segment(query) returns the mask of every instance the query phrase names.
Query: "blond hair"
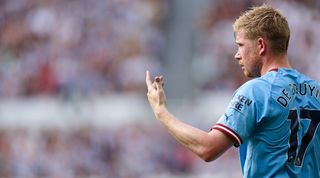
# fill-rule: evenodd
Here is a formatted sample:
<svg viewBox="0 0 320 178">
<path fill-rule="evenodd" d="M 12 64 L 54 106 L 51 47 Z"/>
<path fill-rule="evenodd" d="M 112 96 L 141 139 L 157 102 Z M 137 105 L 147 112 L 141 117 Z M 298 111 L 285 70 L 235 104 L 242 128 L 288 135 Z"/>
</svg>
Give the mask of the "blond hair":
<svg viewBox="0 0 320 178">
<path fill-rule="evenodd" d="M 256 39 L 260 37 L 266 38 L 268 42 L 269 40 L 271 50 L 276 54 L 281 54 L 287 52 L 290 36 L 290 30 L 286 18 L 277 10 L 270 6 L 264 4 L 263 6 L 253 7 L 247 11 L 242 14 L 235 22 L 233 26 L 235 32 L 244 31 L 246 37 L 252 40 Z"/>
</svg>

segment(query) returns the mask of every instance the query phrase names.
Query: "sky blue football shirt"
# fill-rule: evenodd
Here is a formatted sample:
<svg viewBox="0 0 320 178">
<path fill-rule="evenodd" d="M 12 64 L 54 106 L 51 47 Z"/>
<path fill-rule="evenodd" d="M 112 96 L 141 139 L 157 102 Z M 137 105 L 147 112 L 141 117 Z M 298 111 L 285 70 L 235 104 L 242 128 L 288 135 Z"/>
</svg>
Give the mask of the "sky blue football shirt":
<svg viewBox="0 0 320 178">
<path fill-rule="evenodd" d="M 300 177 L 316 178 L 320 177 L 320 92 L 320 87 L 318 82 L 309 78 L 293 69 L 279 68 L 268 73 L 258 78 L 248 81 L 236 91 L 225 113 L 213 127 L 225 133 L 235 142 L 235 146 L 240 146 L 240 160 L 244 177 L 249 178 L 265 177 L 290 178 Z"/>
</svg>

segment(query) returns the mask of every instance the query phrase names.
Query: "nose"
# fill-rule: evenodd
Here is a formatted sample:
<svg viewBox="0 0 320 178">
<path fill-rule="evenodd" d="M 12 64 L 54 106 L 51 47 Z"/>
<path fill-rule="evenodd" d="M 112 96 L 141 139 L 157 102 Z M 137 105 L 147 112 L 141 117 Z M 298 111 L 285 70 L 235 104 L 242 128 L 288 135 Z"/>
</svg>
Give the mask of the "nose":
<svg viewBox="0 0 320 178">
<path fill-rule="evenodd" d="M 238 50 L 235 55 L 234 57 L 236 60 L 240 60 L 241 58 L 239 51 L 240 50 Z"/>
</svg>

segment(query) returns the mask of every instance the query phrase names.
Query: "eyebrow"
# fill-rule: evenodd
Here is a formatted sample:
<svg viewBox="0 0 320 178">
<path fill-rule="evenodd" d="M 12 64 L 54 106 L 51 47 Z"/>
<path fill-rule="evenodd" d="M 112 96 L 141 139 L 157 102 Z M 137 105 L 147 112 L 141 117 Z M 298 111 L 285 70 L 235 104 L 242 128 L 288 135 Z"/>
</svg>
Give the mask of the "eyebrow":
<svg viewBox="0 0 320 178">
<path fill-rule="evenodd" d="M 238 45 L 243 45 L 245 43 L 241 42 L 235 40 L 235 43 Z"/>
</svg>

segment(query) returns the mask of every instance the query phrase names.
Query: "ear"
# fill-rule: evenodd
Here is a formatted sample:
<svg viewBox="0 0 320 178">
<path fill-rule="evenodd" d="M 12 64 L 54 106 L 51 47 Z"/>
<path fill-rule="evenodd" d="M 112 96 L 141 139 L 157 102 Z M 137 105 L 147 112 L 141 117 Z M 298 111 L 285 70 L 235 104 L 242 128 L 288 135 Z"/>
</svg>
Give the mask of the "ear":
<svg viewBox="0 0 320 178">
<path fill-rule="evenodd" d="M 265 39 L 261 37 L 260 36 L 257 40 L 258 44 L 258 51 L 260 56 L 265 55 L 265 54 L 267 50 L 267 44 Z"/>
</svg>

